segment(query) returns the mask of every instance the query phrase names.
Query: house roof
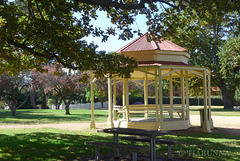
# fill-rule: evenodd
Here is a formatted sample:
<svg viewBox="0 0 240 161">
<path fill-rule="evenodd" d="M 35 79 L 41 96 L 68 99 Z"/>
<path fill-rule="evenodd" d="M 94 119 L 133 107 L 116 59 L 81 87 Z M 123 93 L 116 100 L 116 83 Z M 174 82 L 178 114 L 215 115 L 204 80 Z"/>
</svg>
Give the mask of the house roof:
<svg viewBox="0 0 240 161">
<path fill-rule="evenodd" d="M 181 51 L 185 52 L 187 51 L 183 48 L 167 40 L 153 41 L 149 42 L 147 41 L 146 32 L 145 34 L 131 42 L 118 50 L 117 49 L 117 53 L 124 52 L 141 51 L 157 50 L 168 51 Z"/>
</svg>

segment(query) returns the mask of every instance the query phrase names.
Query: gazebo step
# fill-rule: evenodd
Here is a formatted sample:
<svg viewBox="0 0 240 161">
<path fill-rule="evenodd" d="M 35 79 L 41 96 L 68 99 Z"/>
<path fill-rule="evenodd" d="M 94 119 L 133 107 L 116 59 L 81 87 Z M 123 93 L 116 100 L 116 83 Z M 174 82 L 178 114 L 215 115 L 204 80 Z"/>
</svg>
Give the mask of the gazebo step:
<svg viewBox="0 0 240 161">
<path fill-rule="evenodd" d="M 185 120 L 176 119 L 176 121 L 173 121 L 173 119 L 166 119 L 160 127 L 158 127 L 158 123 L 157 123 L 151 119 L 143 119 L 145 120 L 135 121 L 137 120 L 128 123 L 128 125 L 125 120 L 115 121 L 114 122 L 114 127 L 129 128 L 147 129 L 152 130 L 160 130 L 158 129 L 165 130 L 175 130 L 186 129 L 190 128 L 190 121 L 188 120 L 183 121 Z M 147 122 L 148 121 L 150 122 Z"/>
</svg>

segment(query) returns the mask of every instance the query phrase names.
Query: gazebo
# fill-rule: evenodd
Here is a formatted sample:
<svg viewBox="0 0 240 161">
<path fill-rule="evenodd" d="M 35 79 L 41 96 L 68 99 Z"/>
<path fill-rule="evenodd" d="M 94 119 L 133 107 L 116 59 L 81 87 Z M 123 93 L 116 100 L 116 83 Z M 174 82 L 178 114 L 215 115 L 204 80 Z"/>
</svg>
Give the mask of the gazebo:
<svg viewBox="0 0 240 161">
<path fill-rule="evenodd" d="M 187 129 L 191 126 L 190 122 L 189 105 L 189 80 L 195 77 L 201 78 L 203 82 L 202 88 L 204 96 L 204 110 L 203 117 L 204 115 L 203 130 L 205 132 L 210 132 L 213 127 L 213 123 L 211 117 L 211 82 L 210 78 L 211 72 L 208 68 L 191 66 L 187 64 L 190 57 L 190 54 L 183 48 L 167 40 L 155 41 L 148 42 L 145 33 L 144 35 L 131 42 L 117 51 L 118 54 L 123 54 L 127 56 L 135 58 L 139 64 L 139 67 L 131 74 L 131 78 L 125 78 L 114 76 L 108 79 L 108 111 L 109 113 L 108 120 L 110 127 L 133 128 L 155 130 L 172 130 Z M 144 102 L 141 104 L 129 104 L 129 83 L 130 81 L 142 86 L 143 86 L 144 96 Z M 169 102 L 165 103 L 163 101 L 163 81 L 168 82 L 169 86 Z M 117 93 L 116 86 L 118 83 L 122 83 L 122 105 L 117 105 L 116 99 Z M 174 84 L 177 84 L 181 90 L 180 94 L 181 100 L 178 104 L 174 103 L 174 97 L 173 93 L 174 89 Z M 148 100 L 149 91 L 148 89 L 149 85 L 154 86 L 154 95 L 153 97 L 155 100 L 154 104 L 150 104 Z M 94 109 L 93 94 L 92 95 L 92 116 L 91 127 L 95 127 L 94 116 Z M 94 83 L 94 75 L 91 79 L 91 84 Z M 92 86 L 92 94 L 93 92 L 93 85 Z"/>
</svg>

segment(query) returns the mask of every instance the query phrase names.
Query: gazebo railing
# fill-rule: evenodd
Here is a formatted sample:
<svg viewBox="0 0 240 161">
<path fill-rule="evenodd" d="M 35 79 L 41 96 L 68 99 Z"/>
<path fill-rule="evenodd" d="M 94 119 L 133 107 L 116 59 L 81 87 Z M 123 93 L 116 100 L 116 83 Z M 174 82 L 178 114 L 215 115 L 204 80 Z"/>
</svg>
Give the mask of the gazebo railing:
<svg viewBox="0 0 240 161">
<path fill-rule="evenodd" d="M 180 118 L 184 120 L 188 119 L 187 114 L 187 112 L 189 109 L 190 108 L 185 105 L 181 104 L 164 104 L 163 107 L 163 111 L 167 111 L 169 114 L 170 118 L 173 118 L 173 113 L 176 112 Z"/>
<path fill-rule="evenodd" d="M 113 109 L 114 115 L 114 119 L 115 121 L 119 118 L 121 114 L 123 115 L 123 119 L 126 119 L 126 117 L 128 114 L 130 118 L 134 114 L 142 113 L 146 115 L 143 117 L 147 118 L 148 116 L 148 114 L 155 114 L 157 117 L 157 105 L 153 104 L 146 105 L 142 104 L 138 105 L 134 105 L 122 106 L 114 106 Z M 187 105 L 177 104 L 163 104 L 162 112 L 168 112 L 170 118 L 173 118 L 173 113 L 176 112 L 180 118 L 184 120 L 189 119 L 187 115 L 188 113 L 189 107 L 185 106 Z"/>
</svg>

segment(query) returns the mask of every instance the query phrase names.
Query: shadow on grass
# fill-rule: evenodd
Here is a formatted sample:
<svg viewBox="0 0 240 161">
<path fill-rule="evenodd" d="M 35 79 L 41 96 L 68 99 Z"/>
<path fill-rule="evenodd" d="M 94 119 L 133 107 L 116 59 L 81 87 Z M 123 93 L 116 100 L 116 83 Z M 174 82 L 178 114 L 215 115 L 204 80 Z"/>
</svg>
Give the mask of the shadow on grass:
<svg viewBox="0 0 240 161">
<path fill-rule="evenodd" d="M 85 160 L 89 157 L 93 158 L 94 151 L 94 147 L 85 146 L 83 142 L 90 140 L 103 140 L 108 141 L 108 137 L 97 136 L 89 135 L 90 136 L 84 135 L 64 134 L 49 132 L 35 132 L 27 134 L 16 134 L 12 136 L 8 135 L 0 134 L 0 160 L 8 161 L 11 160 L 32 160 L 30 161 L 39 160 L 75 160 L 73 159 Z"/>
<path fill-rule="evenodd" d="M 0 131 L 0 160 L 52 160 L 72 160 L 76 159 L 80 161 L 85 161 L 94 158 L 94 147 L 84 145 L 84 142 L 90 140 L 112 142 L 112 135 L 93 133 L 86 133 L 86 134 L 61 130 L 55 130 L 57 131 L 46 129 L 38 129 L 39 132 L 35 130 L 24 132 L 14 132 L 14 129 L 2 131 Z M 177 131 L 172 133 L 172 135 L 168 135 L 161 137 L 166 139 L 183 140 L 184 144 L 174 146 L 173 151 L 173 157 L 185 160 L 233 160 L 239 160 L 240 156 L 239 150 L 240 146 L 240 138 L 235 136 L 230 136 L 219 134 L 209 133 L 211 134 L 187 131 Z M 166 156 L 167 150 L 167 145 L 161 145 L 157 152 L 157 156 Z M 108 149 L 102 148 L 100 154 L 108 154 L 112 157 L 113 148 Z M 126 141 L 119 141 L 123 143 L 131 143 Z M 149 150 L 144 153 L 149 155 Z M 139 153 L 140 156 L 143 153 Z"/>
<path fill-rule="evenodd" d="M 164 138 L 169 139 L 176 139 L 183 140 L 184 144 L 183 145 L 177 146 L 175 155 L 180 157 L 182 158 L 186 158 L 196 160 L 226 160 L 224 161 L 233 160 L 238 161 L 240 157 L 240 152 L 239 154 L 240 148 L 240 135 L 234 136 L 231 132 L 235 130 L 237 130 L 237 132 L 240 132 L 240 130 L 239 129 L 231 129 L 215 128 L 212 133 L 207 133 L 201 132 L 202 128 L 198 127 L 193 127 L 187 130 L 180 130 L 174 131 L 173 130 L 172 135 L 166 136 L 164 136 Z"/>
</svg>

